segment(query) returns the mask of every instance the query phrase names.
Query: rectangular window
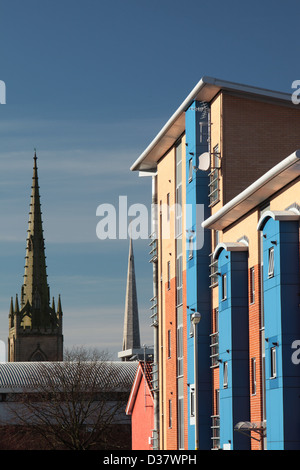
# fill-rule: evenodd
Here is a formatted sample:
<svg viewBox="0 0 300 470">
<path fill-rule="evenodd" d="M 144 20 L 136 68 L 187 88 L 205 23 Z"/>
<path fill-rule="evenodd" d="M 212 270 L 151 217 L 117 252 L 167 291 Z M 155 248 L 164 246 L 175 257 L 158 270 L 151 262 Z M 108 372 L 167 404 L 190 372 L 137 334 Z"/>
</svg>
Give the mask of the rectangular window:
<svg viewBox="0 0 300 470">
<path fill-rule="evenodd" d="M 252 371 L 251 378 L 251 382 L 252 388 L 251 392 L 253 396 L 254 395 L 256 394 L 256 358 L 252 358 L 251 361 L 251 373 Z"/>
<path fill-rule="evenodd" d="M 216 389 L 215 392 L 215 415 L 219 416 L 219 411 L 220 407 L 219 409 L 220 397 L 220 393 L 219 389 Z"/>
<path fill-rule="evenodd" d="M 271 378 L 276 378 L 277 374 L 276 365 L 276 347 L 272 347 L 270 351 L 271 357 Z"/>
<path fill-rule="evenodd" d="M 191 182 L 193 178 L 193 160 L 192 157 L 189 161 L 189 177 L 188 181 Z"/>
<path fill-rule="evenodd" d="M 169 291 L 171 287 L 171 283 L 170 285 L 171 280 L 170 275 L 171 277 L 170 268 L 170 261 L 168 261 L 167 264 L 167 287 Z"/>
<path fill-rule="evenodd" d="M 190 416 L 193 417 L 195 416 L 195 390 L 194 385 L 191 385 L 190 388 Z"/>
<path fill-rule="evenodd" d="M 177 296 L 177 300 L 176 298 L 177 305 L 181 305 L 182 303 L 182 287 L 183 289 L 182 282 L 182 255 L 181 255 L 177 257 L 176 264 L 176 280 Z"/>
<path fill-rule="evenodd" d="M 171 330 L 168 330 L 168 358 L 172 357 L 171 356 Z"/>
<path fill-rule="evenodd" d="M 169 400 L 169 428 L 172 428 L 172 400 Z"/>
<path fill-rule="evenodd" d="M 227 275 L 225 274 L 223 275 L 222 276 L 222 300 L 228 299 L 227 298 Z"/>
<path fill-rule="evenodd" d="M 251 268 L 250 269 L 250 302 L 252 305 L 255 301 L 255 274 L 254 267 L 253 267 Z"/>
<path fill-rule="evenodd" d="M 177 237 L 181 235 L 182 233 L 182 187 L 180 184 L 176 189 L 176 196 L 175 215 L 176 220 L 175 225 L 175 236 Z"/>
<path fill-rule="evenodd" d="M 269 249 L 268 256 L 269 254 L 268 267 L 268 274 L 269 278 L 273 277 L 274 275 L 274 247 L 272 247 Z"/>
<path fill-rule="evenodd" d="M 180 450 L 184 449 L 184 402 L 183 397 L 179 397 L 178 400 L 178 449 Z"/>
<path fill-rule="evenodd" d="M 228 365 L 227 361 L 223 363 L 223 388 L 227 388 L 228 386 Z"/>
<path fill-rule="evenodd" d="M 193 247 L 194 241 L 193 243 L 194 236 L 190 236 L 189 239 L 189 260 L 193 258 Z"/>
<path fill-rule="evenodd" d="M 183 327 L 181 326 L 180 325 L 177 329 L 177 375 L 178 377 L 183 375 Z"/>
<path fill-rule="evenodd" d="M 170 193 L 168 193 L 167 196 L 167 221 L 171 220 L 170 219 Z"/>
</svg>

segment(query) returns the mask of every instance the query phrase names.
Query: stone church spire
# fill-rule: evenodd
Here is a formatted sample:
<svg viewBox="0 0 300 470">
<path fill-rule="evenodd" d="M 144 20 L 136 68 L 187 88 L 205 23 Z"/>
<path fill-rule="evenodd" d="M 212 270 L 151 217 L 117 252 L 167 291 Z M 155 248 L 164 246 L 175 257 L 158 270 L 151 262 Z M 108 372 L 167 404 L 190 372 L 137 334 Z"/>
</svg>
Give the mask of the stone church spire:
<svg viewBox="0 0 300 470">
<path fill-rule="evenodd" d="M 49 310 L 49 287 L 47 281 L 46 262 L 42 223 L 42 216 L 39 189 L 38 178 L 37 157 L 35 152 L 34 157 L 34 162 L 32 182 L 32 186 L 27 239 L 25 262 L 24 284 L 22 288 L 21 305 L 21 309 L 25 309 L 23 313 L 31 313 L 31 327 L 36 328 L 45 327 L 49 327 L 52 321 L 56 322 Z"/>
<path fill-rule="evenodd" d="M 61 303 L 57 312 L 50 305 L 50 292 L 47 280 L 45 246 L 43 234 L 41 205 L 38 178 L 37 157 L 35 152 L 34 160 L 29 218 L 26 245 L 24 281 L 21 292 L 20 309 L 16 307 L 12 317 L 11 308 L 10 313 L 9 345 L 10 343 L 9 361 L 50 360 L 62 360 L 62 316 Z"/>
</svg>

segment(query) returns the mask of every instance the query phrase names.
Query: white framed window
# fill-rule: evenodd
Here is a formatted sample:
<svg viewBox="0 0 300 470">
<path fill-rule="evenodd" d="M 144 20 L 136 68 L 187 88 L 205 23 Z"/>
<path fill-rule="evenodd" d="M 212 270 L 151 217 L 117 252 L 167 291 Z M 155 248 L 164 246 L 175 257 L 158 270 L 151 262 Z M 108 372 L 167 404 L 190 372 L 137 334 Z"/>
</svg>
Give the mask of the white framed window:
<svg viewBox="0 0 300 470">
<path fill-rule="evenodd" d="M 189 260 L 193 258 L 193 246 L 194 242 L 193 241 L 194 237 L 193 235 L 189 237 L 189 244 L 188 249 L 189 254 L 188 258 Z"/>
<path fill-rule="evenodd" d="M 272 347 L 270 350 L 270 357 L 271 373 L 270 378 L 276 378 L 277 374 L 276 354 L 276 347 Z"/>
<path fill-rule="evenodd" d="M 195 424 L 195 386 L 196 385 L 192 384 L 190 386 L 190 424 Z"/>
<path fill-rule="evenodd" d="M 168 358 L 171 358 L 171 330 L 168 330 Z"/>
<path fill-rule="evenodd" d="M 270 278 L 274 276 L 274 247 L 270 247 L 268 253 L 268 277 Z"/>
<path fill-rule="evenodd" d="M 193 159 L 191 159 L 193 158 L 189 159 L 189 173 L 188 182 L 191 182 L 193 178 Z"/>
<path fill-rule="evenodd" d="M 170 275 L 171 277 L 170 261 L 168 261 L 167 264 L 167 289 L 170 290 L 171 286 L 171 279 Z"/>
<path fill-rule="evenodd" d="M 227 276 L 228 275 L 224 274 L 222 276 L 222 299 L 220 300 L 226 300 L 227 298 Z"/>
<path fill-rule="evenodd" d="M 167 221 L 171 220 L 170 219 L 170 193 L 167 193 Z"/>
<path fill-rule="evenodd" d="M 228 388 L 228 363 L 226 360 L 223 364 L 223 388 Z"/>
<path fill-rule="evenodd" d="M 253 266 L 251 269 L 250 267 L 250 304 L 253 304 L 255 301 L 255 271 Z"/>
<path fill-rule="evenodd" d="M 170 430 L 172 427 L 172 400 L 169 400 L 169 426 L 168 426 Z"/>
<path fill-rule="evenodd" d="M 256 395 L 256 358 L 251 358 L 251 393 L 252 395 Z"/>
</svg>

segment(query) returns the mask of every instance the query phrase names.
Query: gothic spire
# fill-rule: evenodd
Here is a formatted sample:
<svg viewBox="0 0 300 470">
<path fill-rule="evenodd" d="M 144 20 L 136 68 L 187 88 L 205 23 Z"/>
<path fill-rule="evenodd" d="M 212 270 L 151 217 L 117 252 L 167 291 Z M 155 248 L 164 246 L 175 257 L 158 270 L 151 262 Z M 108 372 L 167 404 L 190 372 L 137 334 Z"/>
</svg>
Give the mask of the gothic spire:
<svg viewBox="0 0 300 470">
<path fill-rule="evenodd" d="M 33 327 L 49 326 L 50 319 L 49 316 L 49 288 L 47 283 L 46 262 L 42 223 L 42 216 L 39 189 L 38 178 L 37 156 L 35 151 L 34 156 L 33 175 L 32 179 L 31 196 L 28 229 L 25 263 L 24 283 L 22 290 L 21 308 L 25 310 L 24 314 L 29 313 L 28 309 L 30 309 L 31 325 Z"/>
</svg>

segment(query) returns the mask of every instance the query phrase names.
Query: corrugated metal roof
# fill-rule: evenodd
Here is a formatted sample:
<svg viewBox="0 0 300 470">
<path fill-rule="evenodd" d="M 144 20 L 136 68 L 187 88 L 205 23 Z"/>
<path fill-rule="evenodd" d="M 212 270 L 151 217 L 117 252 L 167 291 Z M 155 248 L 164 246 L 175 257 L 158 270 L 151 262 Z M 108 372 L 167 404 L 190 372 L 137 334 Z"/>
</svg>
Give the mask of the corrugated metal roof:
<svg viewBox="0 0 300 470">
<path fill-rule="evenodd" d="M 72 372 L 76 377 L 76 372 L 80 368 L 83 374 L 85 370 L 88 377 L 92 369 L 98 376 L 101 381 L 106 381 L 112 389 L 119 386 L 124 385 L 130 389 L 134 379 L 138 365 L 138 362 L 100 361 L 91 367 L 92 362 L 81 363 L 78 368 L 78 363 L 74 362 L 22 362 L 0 363 L 0 393 L 10 390 L 17 391 L 28 389 L 33 389 L 40 385 L 45 385 L 50 377 L 55 378 L 59 381 L 59 377 L 64 367 L 68 374 L 72 377 Z"/>
</svg>

